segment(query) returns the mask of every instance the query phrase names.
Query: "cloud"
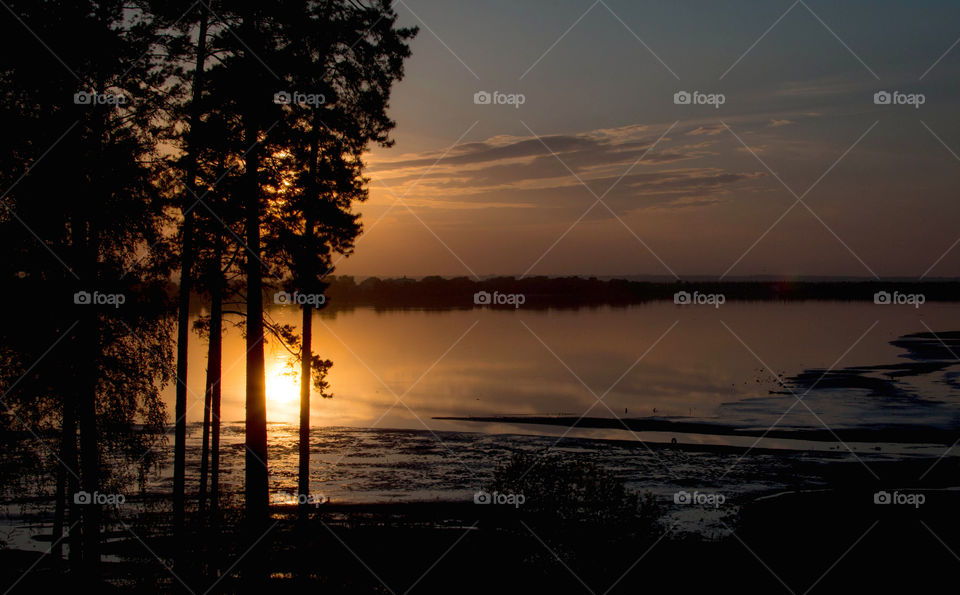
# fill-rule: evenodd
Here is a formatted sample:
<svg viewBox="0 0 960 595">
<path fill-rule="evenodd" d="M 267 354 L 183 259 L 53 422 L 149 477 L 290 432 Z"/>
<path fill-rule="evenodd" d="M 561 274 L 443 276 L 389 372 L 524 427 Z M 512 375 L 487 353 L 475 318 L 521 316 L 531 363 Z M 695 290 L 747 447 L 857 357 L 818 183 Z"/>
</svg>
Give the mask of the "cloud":
<svg viewBox="0 0 960 595">
<path fill-rule="evenodd" d="M 785 126 L 796 123 L 795 122 L 787 119 L 771 119 L 767 127 L 773 128 Z"/>
<path fill-rule="evenodd" d="M 711 204 L 731 189 L 756 177 L 756 172 L 730 172 L 714 164 L 697 163 L 718 156 L 718 143 L 731 141 L 723 137 L 713 138 L 726 130 L 722 125 L 701 125 L 685 132 L 677 129 L 678 138 L 662 137 L 666 126 L 631 125 L 576 133 L 521 137 L 503 135 L 463 144 L 449 150 L 404 155 L 392 160 L 371 159 L 370 175 L 399 196 L 406 195 L 420 207 L 447 210 L 508 209 L 541 207 L 563 218 L 569 218 L 569 213 L 556 212 L 568 209 L 581 211 L 598 196 L 619 213 L 656 206 Z M 596 209 L 592 216 L 612 217 L 607 209 Z M 701 138 L 684 141 L 691 136 Z"/>
<path fill-rule="evenodd" d="M 721 134 L 726 131 L 726 127 L 719 125 L 714 126 L 700 126 L 686 133 L 686 134 L 691 136 L 704 135 L 713 136 Z"/>
</svg>

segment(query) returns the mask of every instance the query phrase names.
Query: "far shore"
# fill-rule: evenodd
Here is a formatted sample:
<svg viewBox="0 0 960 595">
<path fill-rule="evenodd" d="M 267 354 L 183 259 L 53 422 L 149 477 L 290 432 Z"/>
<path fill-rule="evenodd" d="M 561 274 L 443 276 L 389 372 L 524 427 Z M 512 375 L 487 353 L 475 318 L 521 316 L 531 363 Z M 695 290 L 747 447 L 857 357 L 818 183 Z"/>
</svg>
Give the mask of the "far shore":
<svg viewBox="0 0 960 595">
<path fill-rule="evenodd" d="M 776 302 L 837 301 L 863 303 L 879 306 L 921 307 L 934 302 L 960 302 L 960 280 L 952 278 L 917 279 L 895 278 L 872 279 L 854 278 L 806 277 L 790 279 L 777 279 L 762 277 L 719 280 L 701 276 L 678 279 L 635 277 L 603 278 L 579 276 L 557 277 L 534 276 L 521 278 L 510 276 L 492 276 L 481 278 L 428 276 L 420 278 L 358 278 L 331 275 L 319 312 L 371 308 L 382 310 L 403 309 L 467 309 L 480 308 L 533 310 L 609 306 L 627 306 L 655 302 L 675 303 L 679 305 L 714 304 L 720 295 L 723 302 Z M 274 289 L 265 289 L 266 304 L 274 304 Z M 194 307 L 202 307 L 207 297 L 197 293 Z M 177 284 L 171 283 L 166 290 L 172 299 L 177 293 Z M 510 299 L 522 295 L 522 299 Z"/>
</svg>

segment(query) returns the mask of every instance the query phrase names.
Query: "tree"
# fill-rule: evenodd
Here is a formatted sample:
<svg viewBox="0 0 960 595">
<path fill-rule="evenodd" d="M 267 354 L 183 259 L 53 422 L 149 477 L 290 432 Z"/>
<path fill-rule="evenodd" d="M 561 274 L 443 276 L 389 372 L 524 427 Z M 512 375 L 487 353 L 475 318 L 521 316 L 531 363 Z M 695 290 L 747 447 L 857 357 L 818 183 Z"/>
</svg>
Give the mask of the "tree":
<svg viewBox="0 0 960 595">
<path fill-rule="evenodd" d="M 387 0 L 364 6 L 339 0 L 303 3 L 304 16 L 290 21 L 287 38 L 292 40 L 285 63 L 294 66 L 285 72 L 290 100 L 285 109 L 285 128 L 291 139 L 291 153 L 296 182 L 292 191 L 280 201 L 277 237 L 294 290 L 306 295 L 321 294 L 325 287 L 324 278 L 333 272 L 332 255 L 349 255 L 361 229 L 358 216 L 352 213 L 353 204 L 367 199 L 362 157 L 371 142 L 390 147 L 389 132 L 396 124 L 386 115 L 392 84 L 403 77 L 403 60 L 411 55 L 406 42 L 416 34 L 416 29 L 395 28 L 397 16 Z M 314 369 L 323 362 L 312 353 L 312 316 L 315 300 L 302 303 L 301 384 L 298 487 L 301 520 L 307 516 L 309 497 L 310 385 L 322 385 L 326 368 Z M 301 95 L 306 101 L 295 101 Z"/>
<path fill-rule="evenodd" d="M 176 552 L 182 553 L 184 521 L 187 391 L 189 317 L 194 258 L 195 210 L 200 199 L 197 188 L 198 153 L 200 146 L 198 130 L 202 113 L 201 104 L 206 66 L 209 17 L 207 4 L 199 3 L 196 10 L 197 34 L 194 66 L 191 77 L 188 130 L 185 136 L 186 146 L 180 166 L 184 174 L 184 190 L 181 207 L 182 220 L 181 231 L 179 301 L 177 331 L 177 362 L 175 416 L 175 440 L 173 496 L 174 537 Z"/>
<path fill-rule="evenodd" d="M 8 253 L 17 278 L 42 283 L 62 301 L 49 310 L 50 326 L 62 330 L 61 373 L 67 376 L 60 384 L 60 475 L 69 477 L 67 489 L 58 481 L 58 508 L 62 519 L 66 502 L 70 504 L 71 555 L 92 576 L 98 574 L 101 508 L 95 503 L 80 505 L 79 490 L 93 494 L 118 470 L 100 452 L 135 452 L 152 446 L 145 434 L 132 431 L 132 423 L 147 422 L 148 430 L 163 420 L 159 389 L 171 340 L 162 313 L 156 309 L 156 286 L 165 275 L 165 250 L 160 237 L 164 219 L 162 194 L 154 184 L 159 160 L 156 143 L 164 127 L 160 87 L 168 71 L 148 58 L 157 38 L 158 24 L 146 2 L 102 1 L 67 3 L 8 2 L 18 21 L 5 19 L 0 76 L 4 81 L 4 151 L 10 158 L 2 175 L 7 186 L 14 185 L 5 198 L 6 215 L 2 221 L 4 242 L 22 245 Z M 59 139 L 42 138 L 38 130 L 63 131 Z M 46 41 L 48 48 L 38 45 L 35 36 Z M 23 394 L 25 408 L 32 395 Z M 50 258 L 38 259 L 37 249 Z M 150 257 L 141 258 L 151 245 Z"/>
</svg>

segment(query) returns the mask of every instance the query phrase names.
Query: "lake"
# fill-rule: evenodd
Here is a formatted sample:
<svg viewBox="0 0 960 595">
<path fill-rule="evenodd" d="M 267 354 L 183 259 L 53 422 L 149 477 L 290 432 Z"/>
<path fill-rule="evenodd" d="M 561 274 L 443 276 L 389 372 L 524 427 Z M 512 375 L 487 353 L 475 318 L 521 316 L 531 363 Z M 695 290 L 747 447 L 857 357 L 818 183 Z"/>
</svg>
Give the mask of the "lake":
<svg viewBox="0 0 960 595">
<path fill-rule="evenodd" d="M 919 308 L 851 302 L 728 302 L 718 308 L 657 302 L 634 307 L 563 310 L 356 310 L 314 315 L 314 350 L 335 363 L 328 378 L 335 398 L 313 401 L 313 427 L 395 428 L 468 432 L 560 434 L 556 428 L 433 420 L 439 416 L 552 415 L 685 418 L 759 427 L 770 426 L 796 399 L 778 383 L 812 370 L 842 370 L 897 364 L 911 354 L 890 342 L 907 334 L 954 331 L 960 303 L 928 303 Z M 960 403 L 953 385 L 958 368 L 952 363 L 933 373 L 896 374 L 903 397 L 891 402 L 858 387 L 813 389 L 804 399 L 816 413 L 816 417 L 805 407 L 794 407 L 779 425 L 823 427 L 817 417 L 830 427 L 893 423 L 952 426 Z M 271 340 L 266 359 L 269 422 L 297 423 L 300 379 L 287 374 L 287 354 Z M 243 421 L 245 346 L 238 330 L 230 328 L 224 340 L 223 420 Z M 190 395 L 188 421 L 201 421 L 206 345 L 193 336 L 190 347 Z M 298 325 L 300 314 L 295 307 L 276 307 L 268 312 L 275 321 Z M 630 439 L 629 432 L 615 430 L 585 432 L 582 436 Z M 172 413 L 173 389 L 168 386 L 167 399 Z M 947 351 L 945 360 L 957 359 Z"/>
<path fill-rule="evenodd" d="M 743 428 L 849 429 L 894 426 L 956 428 L 960 397 L 955 385 L 960 364 L 948 347 L 935 355 L 936 367 L 892 341 L 909 334 L 950 331 L 960 315 L 960 303 L 927 303 L 920 308 L 848 302 L 729 302 L 718 308 L 656 302 L 636 307 L 565 310 L 355 310 L 314 316 L 314 349 L 334 362 L 329 378 L 335 398 L 312 401 L 312 491 L 341 502 L 372 502 L 467 499 L 514 450 L 577 452 L 617 471 L 636 488 L 667 496 L 684 486 L 710 484 L 734 497 L 817 486 L 818 465 L 840 460 L 872 461 L 924 455 L 941 456 L 947 447 L 936 444 L 840 443 L 581 428 L 526 424 L 436 420 L 442 416 L 561 415 L 711 421 Z M 296 491 L 298 386 L 296 377 L 286 376 L 284 353 L 271 341 L 267 358 L 271 488 L 278 502 Z M 240 486 L 243 465 L 243 344 L 238 331 L 228 332 L 224 358 L 224 481 Z M 191 346 L 190 454 L 199 452 L 204 345 L 196 339 Z M 668 443 L 675 437 L 682 444 L 757 446 L 746 456 L 735 451 L 648 449 L 646 443 Z M 269 313 L 274 320 L 297 325 L 300 315 L 295 308 L 273 308 Z M 804 374 L 819 378 L 826 369 L 832 373 L 811 391 Z M 789 387 L 809 406 L 799 406 Z M 169 468 L 159 482 L 169 481 Z"/>
<path fill-rule="evenodd" d="M 634 307 L 556 310 L 354 310 L 314 315 L 314 350 L 334 362 L 329 378 L 334 398 L 312 400 L 311 493 L 336 503 L 380 503 L 441 500 L 467 502 L 516 451 L 561 452 L 586 457 L 624 477 L 630 487 L 655 494 L 678 529 L 710 535 L 723 533 L 742 503 L 767 494 L 822 487 L 830 464 L 855 461 L 867 481 L 874 463 L 920 456 L 939 457 L 948 450 L 943 444 L 851 443 L 584 428 L 529 424 L 438 420 L 434 417 L 584 415 L 591 418 L 645 418 L 722 423 L 737 428 L 847 429 L 904 426 L 915 429 L 956 429 L 960 413 L 959 364 L 953 348 L 960 303 L 928 303 L 919 308 L 858 302 L 728 302 L 719 307 L 654 302 Z M 270 490 L 277 504 L 296 500 L 299 379 L 286 374 L 285 352 L 272 340 L 267 347 Z M 224 499 L 239 502 L 243 477 L 244 344 L 238 329 L 229 328 L 224 345 L 222 478 Z M 197 494 L 206 344 L 191 336 L 188 417 L 188 494 Z M 46 547 L 29 538 L 49 530 L 50 507 L 47 501 L 7 506 L 10 523 L 0 523 L 0 539 L 31 549 Z M 673 493 L 696 488 L 726 495 L 726 506 L 716 509 L 673 506 Z M 146 492 L 160 496 L 170 492 L 172 469 L 169 464 L 148 478 Z M 275 307 L 268 312 L 274 321 L 298 325 L 300 313 L 293 307 Z M 901 337 L 932 331 L 945 338 L 905 339 Z M 173 386 L 164 393 L 173 413 Z M 754 447 L 748 453 L 716 446 Z M 165 457 L 172 461 L 172 432 Z"/>
</svg>

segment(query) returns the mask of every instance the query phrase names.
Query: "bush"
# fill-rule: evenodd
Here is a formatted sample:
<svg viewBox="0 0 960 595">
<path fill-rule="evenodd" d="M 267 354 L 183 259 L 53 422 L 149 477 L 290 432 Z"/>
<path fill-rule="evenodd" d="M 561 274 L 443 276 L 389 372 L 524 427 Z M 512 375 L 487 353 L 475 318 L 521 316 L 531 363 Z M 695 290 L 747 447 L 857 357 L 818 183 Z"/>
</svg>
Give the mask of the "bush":
<svg viewBox="0 0 960 595">
<path fill-rule="evenodd" d="M 569 528 L 580 527 L 617 527 L 622 530 L 648 529 L 657 517 L 657 505 L 651 493 L 641 495 L 628 489 L 620 478 L 587 459 L 556 454 L 540 455 L 532 453 L 515 453 L 509 463 L 496 469 L 490 490 L 508 494 L 523 494 L 525 498 L 520 513 L 525 517 Z"/>
</svg>

